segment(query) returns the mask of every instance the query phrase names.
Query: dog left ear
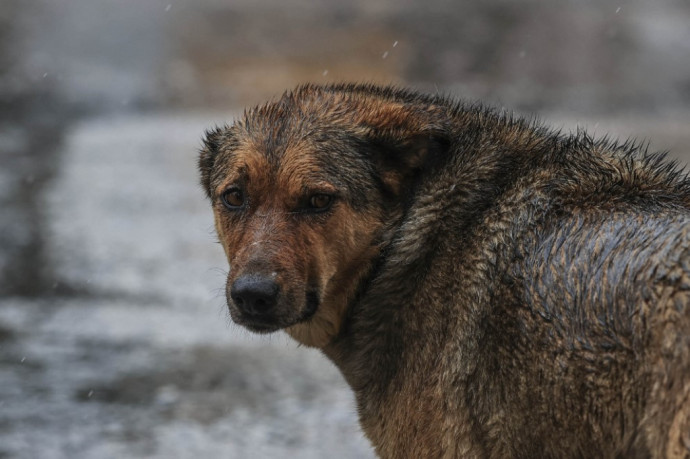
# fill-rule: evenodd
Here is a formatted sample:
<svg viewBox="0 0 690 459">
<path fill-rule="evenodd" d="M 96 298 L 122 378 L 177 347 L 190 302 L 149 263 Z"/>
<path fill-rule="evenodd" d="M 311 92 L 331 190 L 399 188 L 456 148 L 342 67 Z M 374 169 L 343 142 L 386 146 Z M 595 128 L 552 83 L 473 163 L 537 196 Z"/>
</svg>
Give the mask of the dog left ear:
<svg viewBox="0 0 690 459">
<path fill-rule="evenodd" d="M 220 150 L 224 134 L 227 128 L 216 127 L 215 129 L 206 131 L 203 141 L 203 145 L 200 151 L 198 161 L 198 167 L 201 177 L 201 184 L 210 199 L 212 195 L 211 190 L 211 173 L 217 156 Z"/>
</svg>

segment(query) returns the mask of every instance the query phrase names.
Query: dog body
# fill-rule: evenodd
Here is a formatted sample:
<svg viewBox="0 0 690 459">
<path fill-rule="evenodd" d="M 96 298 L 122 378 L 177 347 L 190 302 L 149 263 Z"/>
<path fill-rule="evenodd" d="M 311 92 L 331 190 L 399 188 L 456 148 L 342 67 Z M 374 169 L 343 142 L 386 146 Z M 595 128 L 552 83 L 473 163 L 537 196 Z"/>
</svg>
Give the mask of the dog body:
<svg viewBox="0 0 690 459">
<path fill-rule="evenodd" d="M 690 182 L 659 156 L 643 154 L 636 146 L 593 140 L 584 134 L 563 137 L 528 122 L 483 109 L 401 90 L 364 85 L 307 86 L 248 112 L 232 126 L 208 132 L 199 162 L 203 184 L 213 204 L 217 231 L 231 266 L 226 291 L 232 319 L 257 333 L 284 329 L 302 344 L 318 347 L 337 365 L 356 394 L 362 428 L 382 457 L 690 457 Z"/>
</svg>

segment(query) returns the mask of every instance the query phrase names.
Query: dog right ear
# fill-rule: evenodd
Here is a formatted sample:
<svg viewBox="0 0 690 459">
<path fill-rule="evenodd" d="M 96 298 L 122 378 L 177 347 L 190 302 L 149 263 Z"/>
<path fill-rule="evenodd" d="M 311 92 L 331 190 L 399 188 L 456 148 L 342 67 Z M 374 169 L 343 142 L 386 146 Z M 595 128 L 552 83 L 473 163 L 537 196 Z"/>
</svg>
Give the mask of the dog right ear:
<svg viewBox="0 0 690 459">
<path fill-rule="evenodd" d="M 380 178 L 386 189 L 391 194 L 399 197 L 409 191 L 419 176 L 426 170 L 432 169 L 446 154 L 450 143 L 445 136 L 437 133 L 420 133 L 401 139 L 390 139 L 378 140 L 376 160 Z"/>
<path fill-rule="evenodd" d="M 451 145 L 448 136 L 448 116 L 442 107 L 432 105 L 420 107 L 391 103 L 384 103 L 366 111 L 362 110 L 359 121 L 360 131 L 369 144 L 374 147 L 375 152 L 373 156 L 380 178 L 385 190 L 392 195 L 399 197 L 412 187 L 417 178 L 427 170 L 432 169 L 446 154 Z"/>
<path fill-rule="evenodd" d="M 203 145 L 199 155 L 198 166 L 201 178 L 201 184 L 209 198 L 212 198 L 211 185 L 211 176 L 215 160 L 220 151 L 224 134 L 227 130 L 227 127 L 215 127 L 214 129 L 206 131 L 203 141 Z"/>
</svg>

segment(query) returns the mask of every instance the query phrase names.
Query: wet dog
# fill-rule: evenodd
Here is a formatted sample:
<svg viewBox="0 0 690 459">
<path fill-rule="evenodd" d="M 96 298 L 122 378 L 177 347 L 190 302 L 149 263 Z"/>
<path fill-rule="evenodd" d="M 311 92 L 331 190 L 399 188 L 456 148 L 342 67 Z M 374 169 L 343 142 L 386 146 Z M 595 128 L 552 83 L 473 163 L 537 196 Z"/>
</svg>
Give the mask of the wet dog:
<svg viewBox="0 0 690 459">
<path fill-rule="evenodd" d="M 382 457 L 690 457 L 690 182 L 674 165 L 631 144 L 597 141 L 582 133 L 565 137 L 532 123 L 482 107 L 394 88 L 365 85 L 305 86 L 247 112 L 232 125 L 208 131 L 199 161 L 202 182 L 214 209 L 216 230 L 231 267 L 225 290 L 232 320 L 260 334 L 283 330 L 303 344 L 320 348 L 337 365 L 356 394 L 362 428 Z"/>
</svg>

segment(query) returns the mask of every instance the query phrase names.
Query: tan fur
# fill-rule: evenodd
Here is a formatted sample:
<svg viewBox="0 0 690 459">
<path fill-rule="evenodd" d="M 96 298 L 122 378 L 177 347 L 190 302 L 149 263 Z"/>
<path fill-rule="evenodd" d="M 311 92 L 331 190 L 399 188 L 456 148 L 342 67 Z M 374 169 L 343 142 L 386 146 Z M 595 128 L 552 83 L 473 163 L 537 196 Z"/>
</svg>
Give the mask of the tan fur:
<svg viewBox="0 0 690 459">
<path fill-rule="evenodd" d="M 287 328 L 288 334 L 304 345 L 322 348 L 339 334 L 349 304 L 360 279 L 369 269 L 371 260 L 378 254 L 378 247 L 371 245 L 372 229 L 377 229 L 377 222 L 372 219 L 347 219 L 348 215 L 344 215 L 338 220 L 334 219 L 332 229 L 319 235 L 321 240 L 312 245 L 312 250 L 319 250 L 319 268 L 315 268 L 322 279 L 322 283 L 325 287 L 323 293 L 323 306 L 309 322 L 300 323 Z M 329 236 L 337 233 L 340 238 L 336 239 Z"/>
<path fill-rule="evenodd" d="M 319 231 L 308 225 L 302 225 L 298 231 L 281 231 L 289 222 L 291 209 L 305 184 L 327 191 L 333 187 L 328 183 L 309 180 L 308 173 L 313 167 L 313 161 L 309 154 L 311 146 L 305 143 L 297 144 L 286 150 L 281 166 L 275 177 L 268 177 L 263 173 L 269 166 L 264 156 L 259 153 L 249 141 L 247 146 L 237 150 L 232 164 L 217 189 L 216 194 L 236 181 L 241 170 L 248 171 L 248 183 L 255 201 L 255 214 L 244 225 L 241 232 L 233 227 L 221 205 L 215 205 L 216 230 L 232 268 L 228 281 L 229 285 L 250 266 L 264 263 L 277 273 L 277 279 L 289 288 L 301 288 L 309 278 L 316 280 L 324 304 L 308 322 L 302 322 L 286 328 L 287 332 L 299 342 L 308 346 L 323 347 L 338 334 L 348 306 L 360 279 L 370 266 L 370 261 L 376 257 L 379 248 L 371 242 L 382 225 L 372 216 L 354 216 L 342 207 Z"/>
</svg>

